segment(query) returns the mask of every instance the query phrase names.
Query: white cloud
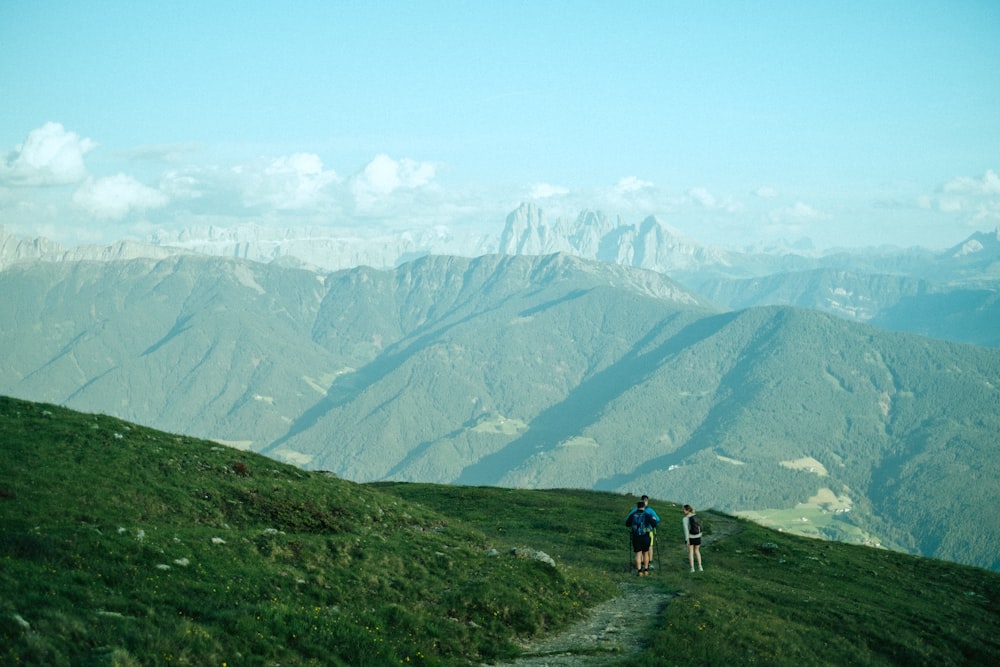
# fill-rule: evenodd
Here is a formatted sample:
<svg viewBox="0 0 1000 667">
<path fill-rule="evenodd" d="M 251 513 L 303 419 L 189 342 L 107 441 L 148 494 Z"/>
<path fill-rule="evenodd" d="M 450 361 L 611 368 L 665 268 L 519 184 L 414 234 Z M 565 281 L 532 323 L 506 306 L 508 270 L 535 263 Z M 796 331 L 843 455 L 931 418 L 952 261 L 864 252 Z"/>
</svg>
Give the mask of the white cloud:
<svg viewBox="0 0 1000 667">
<path fill-rule="evenodd" d="M 954 219 L 956 214 L 963 214 L 958 217 L 974 224 L 991 223 L 995 216 L 993 212 L 1000 208 L 1000 176 L 994 170 L 987 170 L 981 178 L 960 176 L 952 179 L 939 188 L 939 194 L 921 194 L 915 197 L 915 205 L 922 210 L 948 214 Z"/>
<path fill-rule="evenodd" d="M 324 174 L 322 160 L 316 154 L 298 153 L 288 156 L 281 157 L 273 161 L 269 167 L 264 171 L 269 174 L 294 174 L 300 177 L 311 177 Z"/>
<path fill-rule="evenodd" d="M 584 210 L 597 209 L 612 215 L 639 216 L 644 217 L 653 212 L 662 212 L 661 193 L 653 183 L 634 176 L 624 176 L 609 185 L 592 189 L 573 190 L 571 196 L 565 198 L 565 205 L 575 210 L 566 210 L 567 215 L 575 215 Z"/>
<path fill-rule="evenodd" d="M 532 186 L 529 197 L 534 200 L 567 195 L 571 191 L 565 187 L 544 183 L 540 183 Z"/>
<path fill-rule="evenodd" d="M 322 161 L 318 155 L 307 153 L 298 153 L 274 159 L 261 173 L 255 174 L 251 171 L 246 182 L 250 186 L 244 189 L 244 199 L 248 205 L 266 204 L 280 210 L 297 210 L 320 207 L 327 202 L 325 191 L 329 185 L 339 182 L 339 176 L 332 170 L 324 170 Z M 240 175 L 246 173 L 246 168 L 233 173 Z"/>
<path fill-rule="evenodd" d="M 792 205 L 771 210 L 767 215 L 768 223 L 760 230 L 765 236 L 776 237 L 788 236 L 793 237 L 800 236 L 807 232 L 809 223 L 825 219 L 827 216 L 808 204 L 799 201 Z"/>
<path fill-rule="evenodd" d="M 251 215 L 257 218 L 276 212 L 328 212 L 336 199 L 336 187 L 341 178 L 332 170 L 325 169 L 319 156 L 309 153 L 297 153 L 266 160 L 259 160 L 224 166 L 214 165 L 190 166 L 166 171 L 161 177 L 158 189 L 179 204 L 190 207 L 200 215 L 220 215 L 241 218 Z"/>
<path fill-rule="evenodd" d="M 200 174 L 190 169 L 185 170 L 172 170 L 163 174 L 159 186 L 160 191 L 164 193 L 172 200 L 191 200 L 198 199 L 204 196 L 204 180 Z"/>
<path fill-rule="evenodd" d="M 775 188 L 768 186 L 763 186 L 756 189 L 753 193 L 756 196 L 762 199 L 773 199 L 779 197 L 779 191 Z"/>
<path fill-rule="evenodd" d="M 160 191 L 142 184 L 130 176 L 120 173 L 114 176 L 97 179 L 88 179 L 74 194 L 72 200 L 75 205 L 88 212 L 95 217 L 111 220 L 119 220 L 125 217 L 131 212 L 164 207 L 168 202 L 168 198 Z"/>
<path fill-rule="evenodd" d="M 81 182 L 88 177 L 83 157 L 98 145 L 94 140 L 83 138 L 73 132 L 66 131 L 60 123 L 49 122 L 41 127 L 31 131 L 25 141 L 13 149 L 0 164 L 0 181 L 11 185 L 30 186 L 64 185 Z"/>
<path fill-rule="evenodd" d="M 1000 195 L 1000 177 L 992 170 L 987 170 L 981 179 L 970 177 L 957 177 L 945 184 L 943 189 L 946 192 L 975 195 Z"/>
<path fill-rule="evenodd" d="M 634 176 L 620 178 L 615 187 L 616 191 L 621 194 L 636 192 L 641 190 L 648 189 L 653 187 L 653 183 L 638 178 Z"/>
<path fill-rule="evenodd" d="M 724 213 L 738 213 L 742 212 L 744 207 L 740 202 L 729 197 L 720 200 L 716 197 L 704 187 L 696 187 L 688 190 L 686 193 L 688 200 L 709 211 L 716 211 Z"/>
<path fill-rule="evenodd" d="M 687 194 L 693 201 L 702 206 L 709 209 L 714 208 L 716 204 L 716 199 L 707 189 L 700 187 L 688 189 Z"/>
<path fill-rule="evenodd" d="M 1000 222 L 1000 201 L 993 201 L 982 204 L 978 207 L 975 212 L 972 219 L 973 223 L 977 225 L 984 224 L 992 225 Z"/>
<path fill-rule="evenodd" d="M 363 209 L 372 207 L 380 200 L 400 190 L 414 190 L 422 188 L 432 183 L 436 173 L 433 163 L 415 161 L 410 159 L 395 160 L 384 154 L 380 154 L 370 161 L 359 174 L 352 179 L 350 187 L 358 207 Z"/>
</svg>

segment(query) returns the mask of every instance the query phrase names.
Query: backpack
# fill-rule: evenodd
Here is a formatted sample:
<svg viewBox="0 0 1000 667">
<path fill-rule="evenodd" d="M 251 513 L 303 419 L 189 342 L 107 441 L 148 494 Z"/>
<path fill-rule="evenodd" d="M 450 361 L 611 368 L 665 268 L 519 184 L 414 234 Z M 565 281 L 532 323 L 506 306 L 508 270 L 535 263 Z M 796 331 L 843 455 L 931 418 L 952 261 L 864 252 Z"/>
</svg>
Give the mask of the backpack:
<svg viewBox="0 0 1000 667">
<path fill-rule="evenodd" d="M 640 536 L 645 535 L 648 531 L 647 522 L 649 519 L 644 512 L 637 511 L 631 515 L 630 519 L 631 531 L 633 536 Z"/>
<path fill-rule="evenodd" d="M 693 514 L 688 517 L 688 531 L 690 536 L 696 536 L 701 534 L 702 530 L 702 525 L 700 519 L 697 515 Z"/>
</svg>

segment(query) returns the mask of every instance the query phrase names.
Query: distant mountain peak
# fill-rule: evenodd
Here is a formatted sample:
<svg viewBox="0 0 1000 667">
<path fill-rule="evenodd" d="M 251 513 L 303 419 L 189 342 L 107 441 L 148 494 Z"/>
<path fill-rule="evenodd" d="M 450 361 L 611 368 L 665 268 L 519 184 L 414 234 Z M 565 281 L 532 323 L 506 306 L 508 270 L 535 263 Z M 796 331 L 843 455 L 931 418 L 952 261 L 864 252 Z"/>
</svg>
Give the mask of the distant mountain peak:
<svg viewBox="0 0 1000 667">
<path fill-rule="evenodd" d="M 948 254 L 953 257 L 960 257 L 990 251 L 1000 254 L 1000 225 L 992 232 L 977 232 L 973 234 L 962 243 L 952 248 Z"/>
<path fill-rule="evenodd" d="M 655 215 L 648 216 L 637 224 L 627 223 L 619 216 L 612 218 L 598 210 L 584 210 L 573 220 L 560 217 L 551 218 L 534 203 L 523 203 L 508 216 L 500 240 L 499 251 L 504 254 L 519 254 L 540 255 L 563 252 L 611 263 L 664 272 L 688 269 L 705 264 L 729 264 L 728 253 L 702 245 Z"/>
</svg>

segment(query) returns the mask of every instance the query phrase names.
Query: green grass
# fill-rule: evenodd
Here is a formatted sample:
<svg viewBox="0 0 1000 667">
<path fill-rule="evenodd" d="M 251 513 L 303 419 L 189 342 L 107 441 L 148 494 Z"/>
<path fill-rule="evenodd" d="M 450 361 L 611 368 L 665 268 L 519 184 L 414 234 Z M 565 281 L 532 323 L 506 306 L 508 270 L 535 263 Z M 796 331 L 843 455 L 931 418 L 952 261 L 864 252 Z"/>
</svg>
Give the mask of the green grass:
<svg viewBox="0 0 1000 667">
<path fill-rule="evenodd" d="M 732 665 L 959 665 L 995 663 L 1000 656 L 1000 575 L 986 570 L 883 550 L 807 538 L 774 530 L 719 513 L 701 511 L 709 544 L 702 548 L 706 572 L 690 574 L 680 524 L 682 513 L 677 503 L 652 502 L 662 520 L 656 539 L 659 571 L 642 582 L 678 596 L 664 610 L 644 655 L 621 664 L 650 666 L 675 664 Z M 397 484 L 381 486 L 437 510 L 449 507 L 466 522 L 486 532 L 501 532 L 513 541 L 541 545 L 561 562 L 606 573 L 620 581 L 630 556 L 622 522 L 631 501 L 617 495 L 583 491 L 517 491 L 498 489 L 460 489 L 427 485 Z"/>
<path fill-rule="evenodd" d="M 712 512 L 702 512 L 712 541 L 704 547 L 705 573 L 688 574 L 677 504 L 653 502 L 664 521 L 657 535 L 659 567 L 656 576 L 640 580 L 631 575 L 624 518 L 634 499 L 607 493 L 567 490 L 538 491 L 391 483 L 359 485 L 204 441 L 159 432 L 101 416 L 0 397 L 0 665 L 466 665 L 514 656 L 516 639 L 558 630 L 617 592 L 618 584 L 626 580 L 676 595 L 657 620 L 646 652 L 621 664 L 784 664 L 793 665 L 989 664 L 1000 658 L 1000 575 L 979 569 L 886 551 L 798 537 Z M 557 566 L 510 554 L 513 547 L 529 547 L 550 554 Z"/>
</svg>

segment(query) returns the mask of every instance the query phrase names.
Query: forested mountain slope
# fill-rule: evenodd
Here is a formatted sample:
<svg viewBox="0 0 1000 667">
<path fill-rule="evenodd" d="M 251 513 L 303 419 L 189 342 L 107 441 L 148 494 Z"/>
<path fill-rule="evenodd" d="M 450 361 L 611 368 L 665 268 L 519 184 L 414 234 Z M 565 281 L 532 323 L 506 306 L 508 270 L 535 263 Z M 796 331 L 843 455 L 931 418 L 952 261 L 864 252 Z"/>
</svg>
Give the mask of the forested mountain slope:
<svg viewBox="0 0 1000 667">
<path fill-rule="evenodd" d="M 539 257 L 426 257 L 393 270 L 353 269 L 323 275 L 292 268 L 202 257 L 19 265 L 0 272 L 0 293 L 14 295 L 0 315 L 0 344 L 9 352 L 0 363 L 0 393 L 112 414 L 162 429 L 239 444 L 273 457 L 359 481 L 386 479 L 528 487 L 574 487 L 645 493 L 754 516 L 759 521 L 813 535 L 873 543 L 1000 569 L 1000 514 L 979 511 L 1000 501 L 997 446 L 1000 429 L 1000 351 L 893 332 L 804 309 L 771 306 L 723 313 L 662 274 L 562 255 Z"/>
</svg>

